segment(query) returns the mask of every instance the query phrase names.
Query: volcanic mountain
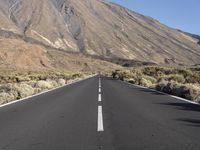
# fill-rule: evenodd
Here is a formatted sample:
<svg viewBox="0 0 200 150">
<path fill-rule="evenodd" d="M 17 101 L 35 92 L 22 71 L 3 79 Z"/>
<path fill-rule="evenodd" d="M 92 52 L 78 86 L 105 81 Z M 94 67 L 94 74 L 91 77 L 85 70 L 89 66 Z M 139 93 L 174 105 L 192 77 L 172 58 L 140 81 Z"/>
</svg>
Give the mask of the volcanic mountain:
<svg viewBox="0 0 200 150">
<path fill-rule="evenodd" d="M 139 14 L 116 4 L 102 0 L 0 0 L 0 46 L 3 45 L 5 49 L 1 50 L 0 60 L 12 65 L 12 61 L 7 62 L 7 60 L 17 59 L 14 54 L 4 57 L 5 50 L 9 49 L 10 46 L 6 47 L 5 43 L 12 44 L 11 40 L 18 43 L 29 44 L 34 45 L 34 47 L 26 46 L 27 50 L 32 52 L 26 53 L 26 55 L 35 54 L 41 55 L 36 59 L 31 58 L 32 62 L 37 61 L 51 62 L 45 66 L 51 65 L 52 60 L 49 56 L 49 49 L 55 49 L 54 54 L 56 50 L 63 53 L 79 53 L 79 55 L 95 60 L 97 59 L 106 61 L 117 62 L 117 60 L 123 60 L 133 62 L 145 62 L 155 64 L 164 64 L 191 65 L 200 64 L 200 45 L 198 44 L 199 40 L 193 36 L 190 35 L 171 28 L 150 17 Z M 43 48 L 44 53 L 38 53 L 38 46 Z M 18 50 L 24 51 L 24 46 L 20 47 L 21 44 L 18 44 Z M 57 61 L 62 58 L 56 57 Z M 80 57 L 77 56 L 77 62 Z M 7 58 L 12 56 L 14 58 Z"/>
</svg>

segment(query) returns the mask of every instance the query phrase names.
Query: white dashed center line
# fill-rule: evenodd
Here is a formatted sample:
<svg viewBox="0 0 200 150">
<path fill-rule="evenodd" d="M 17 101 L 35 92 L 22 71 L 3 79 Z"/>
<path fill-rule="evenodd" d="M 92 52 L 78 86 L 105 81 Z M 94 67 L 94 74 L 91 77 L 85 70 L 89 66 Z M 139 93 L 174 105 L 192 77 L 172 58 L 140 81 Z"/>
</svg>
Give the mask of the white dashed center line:
<svg viewBox="0 0 200 150">
<path fill-rule="evenodd" d="M 102 106 L 98 106 L 98 129 L 97 127 L 98 132 L 100 132 L 104 131 L 103 124 L 103 119 L 102 110 Z"/>
<path fill-rule="evenodd" d="M 102 101 L 101 98 L 101 94 L 99 94 L 98 97 L 98 101 L 101 102 Z"/>
<path fill-rule="evenodd" d="M 103 119 L 102 106 L 99 105 L 98 108 L 98 120 L 97 131 L 99 132 L 103 132 L 104 131 L 103 124 Z M 102 101 L 101 94 L 101 80 L 99 76 L 99 85 L 98 98 L 98 102 L 101 102 Z"/>
</svg>

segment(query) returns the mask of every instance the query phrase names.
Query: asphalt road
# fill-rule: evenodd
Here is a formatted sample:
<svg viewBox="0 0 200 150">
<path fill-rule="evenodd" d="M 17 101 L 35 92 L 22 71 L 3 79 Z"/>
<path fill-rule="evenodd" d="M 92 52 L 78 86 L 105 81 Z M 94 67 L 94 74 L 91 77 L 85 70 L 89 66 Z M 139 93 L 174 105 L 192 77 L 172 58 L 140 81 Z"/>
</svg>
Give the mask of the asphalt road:
<svg viewBox="0 0 200 150">
<path fill-rule="evenodd" d="M 171 97 L 144 89 L 119 81 L 104 77 L 99 80 L 98 76 L 75 83 L 53 91 L 22 101 L 9 105 L 0 108 L 0 150 L 200 150 L 200 107 Z"/>
</svg>

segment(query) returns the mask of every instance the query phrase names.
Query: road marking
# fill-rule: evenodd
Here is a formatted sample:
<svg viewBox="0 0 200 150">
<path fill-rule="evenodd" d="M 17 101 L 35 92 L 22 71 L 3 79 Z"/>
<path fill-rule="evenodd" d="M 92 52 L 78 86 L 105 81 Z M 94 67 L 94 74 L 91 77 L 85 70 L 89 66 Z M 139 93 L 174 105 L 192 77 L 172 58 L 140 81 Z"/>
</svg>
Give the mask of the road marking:
<svg viewBox="0 0 200 150">
<path fill-rule="evenodd" d="M 102 101 L 101 98 L 101 94 L 98 94 L 98 101 L 101 102 Z"/>
<path fill-rule="evenodd" d="M 101 84 L 101 78 L 99 76 L 99 87 Z"/>
<path fill-rule="evenodd" d="M 99 93 L 101 93 L 101 86 L 99 89 Z"/>
<path fill-rule="evenodd" d="M 103 117 L 102 110 L 102 106 L 98 106 L 98 124 L 97 131 L 100 132 L 104 131 L 103 124 Z"/>
</svg>

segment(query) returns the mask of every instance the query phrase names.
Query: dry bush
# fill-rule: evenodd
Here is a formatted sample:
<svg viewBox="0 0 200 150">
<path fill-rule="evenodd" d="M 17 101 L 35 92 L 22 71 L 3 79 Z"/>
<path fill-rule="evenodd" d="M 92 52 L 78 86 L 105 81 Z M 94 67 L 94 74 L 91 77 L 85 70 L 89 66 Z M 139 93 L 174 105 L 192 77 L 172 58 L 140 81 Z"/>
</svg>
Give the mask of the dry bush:
<svg viewBox="0 0 200 150">
<path fill-rule="evenodd" d="M 0 104 L 4 104 L 9 102 L 15 99 L 15 96 L 9 93 L 4 92 L 0 92 Z"/>
<path fill-rule="evenodd" d="M 46 81 L 42 80 L 37 82 L 36 81 L 35 88 L 41 89 L 41 91 L 47 90 L 53 88 L 53 86 L 51 82 L 50 81 Z"/>
<path fill-rule="evenodd" d="M 141 77 L 147 80 L 151 81 L 152 84 L 155 84 L 157 81 L 157 79 L 153 77 L 145 75 L 144 75 Z"/>
<path fill-rule="evenodd" d="M 192 84 L 185 84 L 187 85 L 183 85 L 182 88 L 182 97 L 188 99 L 198 102 L 200 102 L 200 86 Z"/>
<path fill-rule="evenodd" d="M 161 82 L 156 85 L 156 89 L 163 92 L 177 96 L 191 100 L 198 102 L 200 102 L 200 87 L 199 85 L 189 84 L 180 84 L 182 83 L 172 82 L 164 81 L 162 82 Z"/>
<path fill-rule="evenodd" d="M 153 85 L 153 83 L 151 81 L 144 78 L 141 78 L 140 82 L 139 80 L 139 85 L 146 87 L 152 87 Z"/>
<path fill-rule="evenodd" d="M 185 83 L 185 79 L 183 75 L 179 74 L 171 74 L 169 75 L 164 77 L 165 80 L 178 82 L 179 83 Z"/>
<path fill-rule="evenodd" d="M 156 89 L 156 90 L 160 91 L 164 91 L 164 89 L 166 86 L 168 82 L 165 80 L 163 79 L 161 80 L 157 83 L 155 87 Z"/>
<path fill-rule="evenodd" d="M 5 70 L 0 70 L 0 84 L 10 83 L 14 83 L 25 82 L 33 81 L 48 80 L 46 79 L 53 80 L 64 79 L 66 80 L 71 79 L 80 78 L 82 77 L 84 73 L 69 73 L 63 72 L 47 71 L 43 72 L 31 71 L 23 71 Z"/>
<path fill-rule="evenodd" d="M 135 68 L 131 70 L 117 70 L 111 73 L 113 77 L 121 80 L 125 80 L 131 83 L 141 85 L 147 87 L 155 88 L 160 91 L 162 91 L 166 93 L 171 94 L 178 96 L 195 101 L 200 101 L 200 69 L 198 68 L 184 68 L 178 69 L 180 68 L 166 67 L 146 67 L 142 68 Z"/>
<path fill-rule="evenodd" d="M 24 98 L 26 97 L 34 94 L 34 88 L 31 86 L 25 83 L 22 83 L 18 84 L 14 84 L 11 91 L 13 95 L 16 95 L 16 92 L 18 94 L 17 99 Z"/>
<path fill-rule="evenodd" d="M 152 87 L 153 85 L 154 84 L 155 84 L 157 80 L 153 77 L 145 75 L 143 75 L 141 70 L 137 69 L 135 70 L 124 70 L 126 71 L 121 70 L 117 70 L 113 72 L 112 73 L 113 78 L 116 78 L 123 81 L 124 80 L 134 84 L 137 84 L 148 87 Z"/>
<path fill-rule="evenodd" d="M 166 93 L 173 94 L 177 93 L 177 90 L 181 88 L 181 84 L 177 83 L 179 82 L 173 81 L 172 81 L 168 82 L 169 83 L 165 86 L 167 87 L 164 87 L 164 92 Z"/>
<path fill-rule="evenodd" d="M 154 77 L 155 78 L 157 78 L 163 75 L 168 75 L 173 73 L 174 72 L 175 72 L 173 68 L 159 67 L 145 67 L 141 69 L 143 73 L 143 74 Z"/>
<path fill-rule="evenodd" d="M 118 79 L 122 80 L 131 78 L 132 76 L 132 72 L 129 70 L 116 70 L 112 72 L 112 77 Z"/>
<path fill-rule="evenodd" d="M 48 81 L 51 86 L 51 88 L 53 88 L 59 86 L 56 80 L 51 80 L 53 79 L 50 80 L 51 79 L 45 80 L 47 81 L 47 83 Z"/>
<path fill-rule="evenodd" d="M 0 88 L 0 93 L 3 92 L 9 92 L 11 89 L 9 85 L 1 85 Z"/>
<path fill-rule="evenodd" d="M 16 76 L 14 81 L 19 82 L 23 82 L 32 80 L 27 76 Z M 12 82 L 11 81 L 11 83 L 12 83 Z"/>
<path fill-rule="evenodd" d="M 143 76 L 135 78 L 136 83 L 142 86 L 153 88 L 154 88 L 157 81 L 154 77 L 149 76 L 145 75 L 143 75 Z"/>
<path fill-rule="evenodd" d="M 75 81 L 73 80 L 79 79 L 85 77 L 83 73 L 77 73 L 71 74 L 63 72 L 49 72 L 51 71 L 45 72 L 30 72 L 32 71 L 27 72 L 7 71 L 2 71 L 1 69 L 0 74 L 0 84 L 4 84 L 0 86 L 0 104 L 6 103 L 10 101 L 22 98 L 33 95 L 33 94 L 37 93 L 54 88 L 56 87 L 65 85 L 67 80 Z"/>
<path fill-rule="evenodd" d="M 59 79 L 57 82 L 59 86 L 62 86 L 66 84 L 66 81 L 63 79 Z"/>
<path fill-rule="evenodd" d="M 71 76 L 73 78 L 71 79 L 80 78 L 84 75 L 80 73 L 76 73 Z"/>
</svg>

